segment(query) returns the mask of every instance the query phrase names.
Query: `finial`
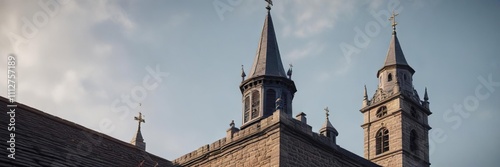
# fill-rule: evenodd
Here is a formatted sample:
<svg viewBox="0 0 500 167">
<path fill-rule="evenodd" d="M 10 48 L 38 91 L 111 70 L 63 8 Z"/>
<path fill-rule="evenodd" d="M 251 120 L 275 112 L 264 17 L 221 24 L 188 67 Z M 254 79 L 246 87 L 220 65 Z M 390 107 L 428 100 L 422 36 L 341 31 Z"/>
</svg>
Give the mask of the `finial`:
<svg viewBox="0 0 500 167">
<path fill-rule="evenodd" d="M 229 124 L 231 128 L 234 128 L 235 124 L 233 119 L 230 124 Z"/>
<path fill-rule="evenodd" d="M 139 112 L 139 116 L 133 117 L 135 118 L 133 119 L 138 121 L 138 126 L 141 127 L 141 122 L 144 123 L 145 123 L 145 119 L 144 118 L 145 116 L 141 114 L 143 113 Z"/>
<path fill-rule="evenodd" d="M 246 76 L 245 72 L 244 71 L 244 67 L 245 66 L 241 65 L 241 73 L 242 81 L 244 81 L 244 79 Z"/>
<path fill-rule="evenodd" d="M 292 75 L 292 71 L 293 65 L 292 64 L 289 64 L 290 67 L 289 68 L 287 74 L 289 78 L 290 80 Z"/>
<path fill-rule="evenodd" d="M 329 110 L 327 106 L 324 110 L 325 110 L 326 118 L 328 121 L 329 117 Z"/>
<path fill-rule="evenodd" d="M 272 4 L 273 6 L 272 0 L 265 0 L 268 4 L 266 8 L 268 11 L 268 13 L 271 9 Z"/>
<path fill-rule="evenodd" d="M 391 16 L 389 19 L 391 22 L 391 23 L 393 30 L 393 35 L 397 34 L 396 33 L 396 27 L 397 23 L 396 20 L 396 16 L 400 15 L 397 13 L 395 13 L 394 9 Z"/>
<path fill-rule="evenodd" d="M 428 101 L 429 100 L 426 86 L 425 88 L 424 99 L 424 101 Z"/>
</svg>

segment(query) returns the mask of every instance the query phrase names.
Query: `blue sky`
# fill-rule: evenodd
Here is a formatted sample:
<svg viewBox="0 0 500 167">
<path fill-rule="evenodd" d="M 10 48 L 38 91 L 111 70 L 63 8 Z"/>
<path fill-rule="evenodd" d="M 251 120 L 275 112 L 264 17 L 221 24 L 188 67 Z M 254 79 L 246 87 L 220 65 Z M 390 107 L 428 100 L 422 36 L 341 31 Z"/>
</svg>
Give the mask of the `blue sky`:
<svg viewBox="0 0 500 167">
<path fill-rule="evenodd" d="M 136 130 L 137 124 L 132 118 L 141 110 L 147 118 L 142 130 L 149 152 L 171 160 L 223 137 L 232 119 L 237 125 L 241 125 L 241 94 L 239 90 L 241 64 L 248 71 L 253 61 L 266 12 L 264 1 L 228 0 L 193 1 L 60 1 L 60 5 L 40 5 L 38 1 L 20 1 L 9 0 L 0 2 L 0 54 L 4 57 L 11 53 L 18 54 L 18 101 L 46 112 L 129 142 Z M 500 1 L 430 0 L 391 1 L 309 0 L 274 1 L 272 12 L 283 64 L 294 64 L 293 78 L 298 89 L 293 102 L 294 114 L 304 111 L 314 131 L 318 131 L 325 119 L 323 108 L 330 107 L 332 123 L 339 132 L 338 144 L 359 155 L 363 155 L 362 115 L 359 111 L 365 83 L 371 98 L 377 86 L 376 72 L 382 67 L 391 37 L 391 29 L 385 14 L 397 9 L 398 36 L 408 63 L 415 69 L 414 86 L 422 98 L 424 87 L 428 88 L 432 114 L 429 118 L 432 166 L 494 166 L 499 163 L 500 147 L 499 114 L 500 90 L 500 32 Z M 128 104 L 121 99 L 141 90 L 145 90 Z M 153 80 L 148 71 L 157 69 L 163 72 L 159 80 Z M 145 77 L 158 84 L 144 88 L 143 81 Z M 343 51 L 341 46 L 354 46 L 352 54 Z M 6 88 L 6 82 L 1 82 L 0 87 Z M 2 58 L 0 63 L 6 64 L 6 58 Z M 1 68 L 0 73 L 6 73 L 6 68 Z M 7 96 L 5 90 L 0 95 Z"/>
</svg>

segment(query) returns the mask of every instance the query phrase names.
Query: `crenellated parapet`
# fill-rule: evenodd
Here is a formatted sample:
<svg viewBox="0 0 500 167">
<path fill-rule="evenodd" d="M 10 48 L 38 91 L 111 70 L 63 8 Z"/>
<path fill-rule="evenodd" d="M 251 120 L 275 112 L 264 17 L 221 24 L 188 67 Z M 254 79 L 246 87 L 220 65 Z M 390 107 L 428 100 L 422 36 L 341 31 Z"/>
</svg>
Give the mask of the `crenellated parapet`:
<svg viewBox="0 0 500 167">
<path fill-rule="evenodd" d="M 232 152 L 236 150 L 242 149 L 242 147 L 256 147 L 253 149 L 258 149 L 259 145 L 274 145 L 279 146 L 282 139 L 279 138 L 280 134 L 283 129 L 287 129 L 306 137 L 319 144 L 328 146 L 335 148 L 333 143 L 330 138 L 312 131 L 312 127 L 306 123 L 288 116 L 281 110 L 277 110 L 270 116 L 244 128 L 245 129 L 231 131 L 232 127 L 228 130 L 228 135 L 210 144 L 205 145 L 172 161 L 174 164 L 182 166 L 189 166 L 192 164 L 206 163 L 208 161 L 213 161 L 215 157 L 223 156 L 224 152 Z M 263 143 L 258 145 L 247 145 L 252 142 Z M 270 136 L 277 136 L 275 137 L 268 137 Z"/>
</svg>

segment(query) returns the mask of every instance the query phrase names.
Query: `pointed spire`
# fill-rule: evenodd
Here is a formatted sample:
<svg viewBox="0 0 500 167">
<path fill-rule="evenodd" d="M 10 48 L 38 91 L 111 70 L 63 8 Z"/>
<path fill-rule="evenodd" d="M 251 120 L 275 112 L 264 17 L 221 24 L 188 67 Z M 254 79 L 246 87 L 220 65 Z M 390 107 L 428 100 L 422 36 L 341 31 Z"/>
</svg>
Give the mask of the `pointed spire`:
<svg viewBox="0 0 500 167">
<path fill-rule="evenodd" d="M 427 88 L 425 87 L 424 100 L 426 102 L 429 100 L 427 90 Z"/>
<path fill-rule="evenodd" d="M 244 67 L 245 66 L 241 65 L 241 74 L 242 80 L 243 82 L 246 76 L 246 75 L 244 71 Z"/>
<path fill-rule="evenodd" d="M 283 67 L 281 59 L 277 41 L 271 16 L 270 11 L 270 5 L 272 5 L 272 1 L 268 0 L 268 8 L 267 6 L 268 12 L 263 27 L 261 36 L 256 55 L 254 59 L 254 62 L 248 77 L 249 78 L 265 75 L 268 76 L 272 76 L 287 77 Z"/>
<path fill-rule="evenodd" d="M 409 65 L 406 60 L 404 55 L 400 44 L 396 34 L 396 28 L 397 22 L 395 21 L 395 17 L 399 15 L 399 14 L 393 12 L 392 16 L 390 18 L 393 30 L 392 37 L 384 64 L 383 68 L 377 72 L 377 76 L 378 76 L 382 69 L 387 68 L 385 67 L 396 66 L 406 68 L 413 74 L 415 71 Z"/>
</svg>

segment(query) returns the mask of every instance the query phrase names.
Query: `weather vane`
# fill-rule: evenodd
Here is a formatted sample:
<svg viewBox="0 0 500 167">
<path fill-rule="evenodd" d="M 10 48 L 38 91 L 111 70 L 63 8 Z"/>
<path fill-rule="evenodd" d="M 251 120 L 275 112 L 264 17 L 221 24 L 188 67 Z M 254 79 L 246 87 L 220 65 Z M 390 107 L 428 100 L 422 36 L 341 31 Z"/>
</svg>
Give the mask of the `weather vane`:
<svg viewBox="0 0 500 167">
<path fill-rule="evenodd" d="M 326 116 L 328 120 L 329 114 L 329 110 L 327 106 L 324 110 L 325 110 Z"/>
<path fill-rule="evenodd" d="M 393 31 L 396 31 L 396 27 L 397 23 L 396 20 L 396 16 L 400 15 L 397 13 L 395 13 L 394 9 L 391 16 L 389 19 L 392 23 Z"/>
<path fill-rule="evenodd" d="M 266 9 L 270 10 L 271 8 L 271 6 L 273 6 L 272 0 L 265 0 L 268 4 L 266 8 Z"/>
</svg>

